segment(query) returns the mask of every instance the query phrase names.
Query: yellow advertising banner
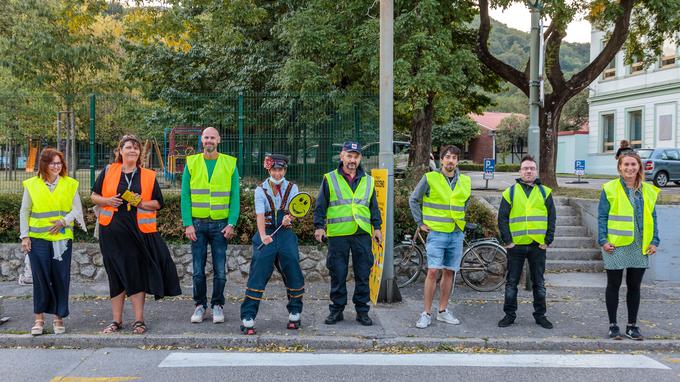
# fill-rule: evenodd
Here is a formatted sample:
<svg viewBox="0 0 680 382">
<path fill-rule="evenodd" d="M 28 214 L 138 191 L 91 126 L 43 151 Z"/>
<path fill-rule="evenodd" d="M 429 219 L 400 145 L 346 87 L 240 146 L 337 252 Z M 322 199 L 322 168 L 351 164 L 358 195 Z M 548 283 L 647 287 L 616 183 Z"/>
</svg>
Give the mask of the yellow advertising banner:
<svg viewBox="0 0 680 382">
<path fill-rule="evenodd" d="M 376 199 L 380 210 L 382 221 L 381 229 L 383 241 L 386 235 L 386 224 L 388 172 L 387 169 L 373 169 L 370 174 L 374 178 Z M 377 302 L 383 270 L 384 251 L 384 247 L 372 241 L 372 250 L 374 257 L 374 263 L 369 277 L 370 295 L 371 302 L 375 305 Z"/>
</svg>

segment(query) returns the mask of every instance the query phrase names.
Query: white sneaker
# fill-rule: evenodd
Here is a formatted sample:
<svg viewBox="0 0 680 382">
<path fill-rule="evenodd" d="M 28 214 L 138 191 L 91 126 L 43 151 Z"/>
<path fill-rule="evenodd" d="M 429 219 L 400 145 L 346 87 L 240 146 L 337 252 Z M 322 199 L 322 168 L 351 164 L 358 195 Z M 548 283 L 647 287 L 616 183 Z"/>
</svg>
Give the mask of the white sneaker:
<svg viewBox="0 0 680 382">
<path fill-rule="evenodd" d="M 300 313 L 289 313 L 289 321 L 296 322 L 300 321 L 301 315 Z"/>
<path fill-rule="evenodd" d="M 212 308 L 212 312 L 213 322 L 214 324 L 221 323 L 223 323 L 225 319 L 222 306 L 216 305 Z"/>
<path fill-rule="evenodd" d="M 242 326 L 245 328 L 253 328 L 255 324 L 255 323 L 254 319 L 242 319 Z"/>
<path fill-rule="evenodd" d="M 444 322 L 451 324 L 456 325 L 460 324 L 460 321 L 454 316 L 447 309 L 442 312 L 438 312 L 436 319 L 436 320 Z"/>
<path fill-rule="evenodd" d="M 204 319 L 206 315 L 206 309 L 201 305 L 197 305 L 199 306 L 196 306 L 195 310 L 191 317 L 191 323 L 201 323 Z"/>
<path fill-rule="evenodd" d="M 416 325 L 417 328 L 426 328 L 431 324 L 432 320 L 431 315 L 426 312 L 422 312 L 420 317 Z"/>
</svg>

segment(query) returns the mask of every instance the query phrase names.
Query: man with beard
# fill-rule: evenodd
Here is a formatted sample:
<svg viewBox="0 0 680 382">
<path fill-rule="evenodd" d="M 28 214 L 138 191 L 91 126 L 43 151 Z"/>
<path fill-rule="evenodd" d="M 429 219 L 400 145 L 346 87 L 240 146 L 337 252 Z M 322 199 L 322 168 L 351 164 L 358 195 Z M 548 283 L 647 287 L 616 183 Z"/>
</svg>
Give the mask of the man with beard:
<svg viewBox="0 0 680 382">
<path fill-rule="evenodd" d="M 355 285 L 353 300 L 356 312 L 356 319 L 361 325 L 368 326 L 372 325 L 372 321 L 368 315 L 370 294 L 369 285 L 369 277 L 373 262 L 371 235 L 377 243 L 382 244 L 382 235 L 380 229 L 382 222 L 375 193 L 373 178 L 365 173 L 361 165 L 361 148 L 357 142 L 345 142 L 340 155 L 340 163 L 337 169 L 325 174 L 316 201 L 314 220 L 316 241 L 323 242 L 328 236 L 328 253 L 326 265 L 331 276 L 330 313 L 325 320 L 326 325 L 332 325 L 344 319 L 343 313 L 347 300 L 346 282 L 348 270 L 349 254 L 351 250 Z"/>
<path fill-rule="evenodd" d="M 208 127 L 202 131 L 201 139 L 203 153 L 187 157 L 182 179 L 181 208 L 183 224 L 185 228 L 185 236 L 190 240 L 193 260 L 193 295 L 195 309 L 191 319 L 191 323 L 201 323 L 206 316 L 207 302 L 206 292 L 207 288 L 205 270 L 208 242 L 211 246 L 212 262 L 214 271 L 211 304 L 213 324 L 224 322 L 223 306 L 225 302 L 224 291 L 226 280 L 226 260 L 227 240 L 235 237 L 235 227 L 240 212 L 239 203 L 239 177 L 236 165 L 237 159 L 231 156 L 219 153 L 217 149 L 221 137 L 215 127 Z"/>
<path fill-rule="evenodd" d="M 421 231 L 428 232 L 426 247 L 428 269 L 424 289 L 424 310 L 416 324 L 416 328 L 427 328 L 432 322 L 431 311 L 437 280 L 437 272 L 441 269 L 440 296 L 436 320 L 455 325 L 461 323 L 447 308 L 453 285 L 455 272 L 459 271 L 463 250 L 466 208 L 471 194 L 471 181 L 469 177 L 460 173 L 456 167 L 462 151 L 457 146 L 449 145 L 440 150 L 441 171 L 430 171 L 424 175 L 409 198 L 409 206 L 413 217 Z"/>
</svg>

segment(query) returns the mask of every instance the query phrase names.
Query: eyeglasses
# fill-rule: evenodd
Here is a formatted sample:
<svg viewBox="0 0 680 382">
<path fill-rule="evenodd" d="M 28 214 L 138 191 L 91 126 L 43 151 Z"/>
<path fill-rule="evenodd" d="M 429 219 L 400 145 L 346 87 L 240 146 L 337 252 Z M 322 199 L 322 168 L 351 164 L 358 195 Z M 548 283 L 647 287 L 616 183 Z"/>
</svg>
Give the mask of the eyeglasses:
<svg viewBox="0 0 680 382">
<path fill-rule="evenodd" d="M 50 167 L 60 167 L 64 164 L 61 162 L 52 162 L 47 165 Z"/>
</svg>

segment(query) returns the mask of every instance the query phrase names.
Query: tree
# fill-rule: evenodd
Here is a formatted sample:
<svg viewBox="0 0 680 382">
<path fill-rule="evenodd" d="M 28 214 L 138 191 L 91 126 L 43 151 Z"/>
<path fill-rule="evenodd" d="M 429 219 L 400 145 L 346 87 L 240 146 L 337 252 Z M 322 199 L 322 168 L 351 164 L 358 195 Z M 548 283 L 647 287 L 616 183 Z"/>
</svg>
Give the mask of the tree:
<svg viewBox="0 0 680 382">
<path fill-rule="evenodd" d="M 559 126 L 559 131 L 575 131 L 580 129 L 584 124 L 588 123 L 589 111 L 587 99 L 588 99 L 588 89 L 582 91 L 566 103 L 561 116 Z"/>
<path fill-rule="evenodd" d="M 544 33 L 545 45 L 545 75 L 553 91 L 544 95 L 544 104 L 540 109 L 538 122 L 540 130 L 540 177 L 547 186 L 557 187 L 556 175 L 557 141 L 560 116 L 566 103 L 586 88 L 606 67 L 621 48 L 625 48 L 628 63 L 632 57 L 644 57 L 647 64 L 651 63 L 660 53 L 664 40 L 678 41 L 674 33 L 680 30 L 680 2 L 673 0 L 622 0 L 618 1 L 596 0 L 578 0 L 574 1 L 554 0 L 544 0 L 541 6 L 541 15 L 550 18 L 551 23 Z M 587 18 L 595 28 L 608 32 L 608 39 L 603 49 L 586 67 L 569 78 L 565 77 L 560 58 L 560 52 L 566 32 L 567 25 L 582 13 L 587 14 Z M 519 70 L 501 60 L 490 52 L 488 45 L 490 30 L 489 6 L 504 8 L 520 0 L 479 0 L 480 20 L 477 41 L 477 56 L 489 69 L 521 90 L 525 95 L 529 96 L 529 62 L 523 70 Z"/>
<path fill-rule="evenodd" d="M 463 117 L 454 117 L 447 123 L 433 126 L 432 137 L 432 147 L 437 148 L 452 144 L 464 149 L 466 144 L 477 137 L 481 134 L 481 130 L 475 121 L 466 116 Z"/>
<path fill-rule="evenodd" d="M 508 155 L 512 152 L 514 147 L 523 147 L 527 141 L 529 121 L 525 116 L 512 114 L 511 115 L 503 119 L 500 123 L 496 131 L 496 149 L 502 154 L 501 157 L 504 163 Z"/>
</svg>

